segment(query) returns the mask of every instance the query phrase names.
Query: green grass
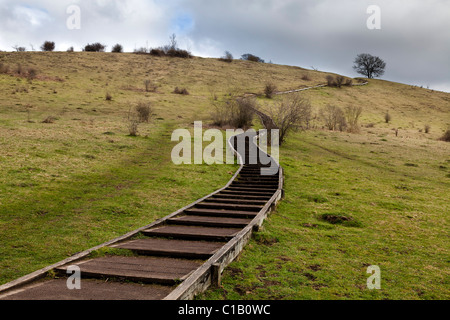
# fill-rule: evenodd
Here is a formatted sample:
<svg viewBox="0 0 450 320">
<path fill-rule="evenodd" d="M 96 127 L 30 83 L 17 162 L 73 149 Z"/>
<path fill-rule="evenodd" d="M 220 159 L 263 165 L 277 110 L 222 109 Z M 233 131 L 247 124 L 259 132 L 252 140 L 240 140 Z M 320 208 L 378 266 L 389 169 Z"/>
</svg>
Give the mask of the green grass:
<svg viewBox="0 0 450 320">
<path fill-rule="evenodd" d="M 213 59 L 169 59 L 130 54 L 90 53 L 0 53 L 0 62 L 12 69 L 19 63 L 25 68 L 31 66 L 38 70 L 38 77 L 32 81 L 10 74 L 0 75 L 0 285 L 153 222 L 223 186 L 231 177 L 238 166 L 173 165 L 169 156 L 175 143 L 170 141 L 172 130 L 182 128 L 193 129 L 193 122 L 203 120 L 205 129 L 211 128 L 211 106 L 209 100 L 214 95 L 220 99 L 230 92 L 262 94 L 266 81 L 272 80 L 281 91 L 323 84 L 327 74 L 295 67 L 237 61 L 230 64 Z M 311 101 L 314 111 L 313 130 L 292 135 L 281 149 L 281 163 L 285 171 L 286 197 L 235 263 L 225 270 L 222 288 L 208 291 L 201 299 L 449 299 L 448 193 L 450 181 L 450 153 L 448 144 L 437 140 L 449 126 L 449 94 L 380 80 L 370 80 L 367 86 L 341 89 L 323 88 L 302 92 Z M 362 106 L 361 134 L 334 133 L 322 130 L 323 124 L 318 116 L 320 109 L 327 104 Z M 153 123 L 139 125 L 139 137 L 129 137 L 126 118 L 130 107 L 141 101 L 151 102 L 154 109 Z M 366 287 L 368 265 L 379 265 L 382 273 L 382 290 L 370 292 Z M 145 92 L 144 82 L 149 78 L 156 86 L 156 92 Z M 124 254 L 128 252 L 108 249 L 93 253 L 99 255 Z M 186 96 L 172 94 L 175 87 L 186 88 L 190 94 Z M 393 119 L 387 125 L 383 117 L 388 110 Z M 431 125 L 431 134 L 423 133 L 424 125 Z M 41 123 L 49 116 L 54 118 L 54 123 Z M 259 104 L 273 103 L 267 99 L 258 98 Z M 107 92 L 112 96 L 111 102 L 105 99 Z M 262 128 L 255 118 L 255 128 Z M 306 74 L 312 80 L 302 80 Z"/>
</svg>

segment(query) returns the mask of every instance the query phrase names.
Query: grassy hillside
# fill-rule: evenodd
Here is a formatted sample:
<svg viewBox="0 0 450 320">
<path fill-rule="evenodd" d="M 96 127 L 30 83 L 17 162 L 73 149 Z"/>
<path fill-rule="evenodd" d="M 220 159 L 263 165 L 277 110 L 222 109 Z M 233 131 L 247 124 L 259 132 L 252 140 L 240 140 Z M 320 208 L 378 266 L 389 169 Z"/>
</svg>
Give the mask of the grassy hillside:
<svg viewBox="0 0 450 320">
<path fill-rule="evenodd" d="M 191 127 L 194 120 L 210 121 L 210 98 L 215 95 L 219 99 L 230 92 L 247 93 L 262 93 L 266 82 L 271 81 L 282 91 L 325 83 L 327 74 L 295 67 L 237 61 L 230 64 L 213 59 L 194 58 L 189 60 L 151 57 L 142 55 L 101 53 L 0 53 L 0 155 L 0 284 L 6 282 L 149 223 L 223 186 L 235 170 L 236 166 L 176 166 L 171 163 L 170 152 L 175 143 L 170 141 L 172 130 Z M 300 299 L 389 298 L 393 299 L 448 298 L 448 203 L 446 195 L 450 185 L 450 151 L 448 143 L 437 140 L 450 124 L 450 94 L 379 80 L 370 80 L 368 86 L 316 89 L 300 93 L 311 100 L 316 115 L 327 104 L 363 106 L 361 134 L 351 134 L 325 131 L 319 117 L 313 121 L 314 130 L 294 134 L 281 149 L 281 162 L 286 172 L 286 198 L 268 221 L 265 230 L 254 239 L 239 259 L 224 274 L 223 288 L 209 291 L 203 299 Z M 139 101 L 150 101 L 154 108 L 154 122 L 139 125 L 139 137 L 130 137 L 127 127 L 127 111 Z M 365 287 L 367 265 L 380 265 L 382 273 L 382 290 L 374 292 Z M 173 94 L 175 87 L 186 88 L 190 95 Z M 25 70 L 36 69 L 36 77 L 28 81 Z M 150 80 L 155 90 L 145 91 L 144 80 Z M 388 110 L 393 119 L 385 124 L 384 116 Z M 260 104 L 273 103 L 268 99 L 258 98 Z M 54 123 L 41 123 L 51 115 Z M 423 131 L 426 124 L 431 128 L 430 134 Z M 332 215 L 345 218 L 338 221 Z M 111 94 L 111 102 L 104 98 Z"/>
</svg>

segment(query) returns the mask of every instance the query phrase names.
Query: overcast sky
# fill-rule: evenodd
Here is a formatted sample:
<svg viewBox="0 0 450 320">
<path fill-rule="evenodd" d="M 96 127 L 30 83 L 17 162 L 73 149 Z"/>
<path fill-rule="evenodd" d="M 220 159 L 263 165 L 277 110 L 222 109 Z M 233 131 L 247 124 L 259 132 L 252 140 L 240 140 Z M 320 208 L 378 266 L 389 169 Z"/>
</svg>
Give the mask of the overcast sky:
<svg viewBox="0 0 450 320">
<path fill-rule="evenodd" d="M 206 57 L 221 57 L 227 49 L 237 58 L 246 53 L 251 53 L 273 63 L 292 65 L 308 68 L 312 67 L 353 77 L 359 76 L 352 69 L 353 61 L 358 53 L 368 53 L 379 56 L 388 64 L 383 79 L 422 86 L 450 92 L 450 0 L 217 0 L 14 0 L 0 0 L 0 50 L 11 51 L 13 46 L 17 45 L 38 50 L 45 40 L 55 41 L 57 50 L 65 51 L 72 45 L 77 52 L 88 43 L 101 42 L 107 45 L 109 50 L 116 43 L 122 44 L 127 52 L 139 47 L 155 47 L 167 44 L 172 33 L 176 34 L 180 48 L 190 50 L 194 55 Z M 380 19 L 372 20 L 374 12 L 368 13 L 367 8 L 374 4 L 380 8 Z M 80 9 L 80 26 L 76 25 L 76 12 L 67 9 L 74 4 Z M 369 29 L 367 25 L 368 18 L 373 24 L 379 21 L 381 29 Z"/>
</svg>

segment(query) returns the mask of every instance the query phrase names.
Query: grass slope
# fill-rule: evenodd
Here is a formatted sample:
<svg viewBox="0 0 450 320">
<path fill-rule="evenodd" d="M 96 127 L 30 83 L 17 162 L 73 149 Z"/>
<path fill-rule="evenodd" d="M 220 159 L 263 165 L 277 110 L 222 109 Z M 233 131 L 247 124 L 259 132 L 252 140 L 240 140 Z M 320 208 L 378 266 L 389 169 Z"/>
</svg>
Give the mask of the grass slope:
<svg viewBox="0 0 450 320">
<path fill-rule="evenodd" d="M 281 91 L 325 83 L 326 74 L 294 67 L 236 61 L 230 64 L 213 59 L 194 58 L 189 60 L 151 57 L 129 54 L 92 53 L 0 53 L 0 62 L 13 70 L 19 65 L 38 69 L 37 78 L 31 81 L 11 74 L 0 74 L 0 238 L 0 283 L 4 283 L 153 221 L 224 185 L 236 168 L 232 166 L 175 166 L 170 162 L 171 132 L 178 128 L 191 128 L 194 120 L 210 120 L 210 98 L 215 95 L 220 98 L 231 91 L 262 94 L 266 81 L 273 81 Z M 324 131 L 319 117 L 313 121 L 314 130 L 293 135 L 281 149 L 281 160 L 286 176 L 286 198 L 268 221 L 264 231 L 255 236 L 240 258 L 225 271 L 222 289 L 208 291 L 201 299 L 425 299 L 448 298 L 448 191 L 450 175 L 450 151 L 447 143 L 436 140 L 450 124 L 450 94 L 379 80 L 370 80 L 368 86 L 348 88 L 321 88 L 300 93 L 310 99 L 316 114 L 326 104 L 364 106 L 359 135 Z M 128 137 L 126 117 L 129 107 L 142 100 L 152 102 L 155 109 L 155 123 L 139 126 L 140 137 Z M 368 265 L 380 265 L 382 274 L 382 290 L 370 291 L 365 287 Z M 145 92 L 144 82 L 148 78 L 156 87 L 156 92 Z M 184 96 L 172 94 L 175 87 L 186 88 L 191 94 Z M 53 124 L 41 123 L 48 115 L 57 118 Z M 384 121 L 384 115 L 388 110 L 393 119 L 388 125 Z M 429 124 L 432 133 L 423 133 L 423 126 Z M 258 98 L 260 104 L 273 103 L 268 99 Z M 112 95 L 112 101 L 105 101 L 106 92 Z M 399 129 L 398 137 L 392 129 Z"/>
</svg>

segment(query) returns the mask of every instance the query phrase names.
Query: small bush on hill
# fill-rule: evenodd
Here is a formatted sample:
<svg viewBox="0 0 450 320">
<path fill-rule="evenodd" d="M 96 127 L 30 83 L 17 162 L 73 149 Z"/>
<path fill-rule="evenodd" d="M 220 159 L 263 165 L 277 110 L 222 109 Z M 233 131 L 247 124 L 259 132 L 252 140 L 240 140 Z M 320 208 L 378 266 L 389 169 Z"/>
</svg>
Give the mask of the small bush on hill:
<svg viewBox="0 0 450 320">
<path fill-rule="evenodd" d="M 275 84 L 271 82 L 267 82 L 265 86 L 264 93 L 267 99 L 272 99 L 277 89 L 276 85 Z"/>
<path fill-rule="evenodd" d="M 242 61 L 243 60 L 255 62 L 265 63 L 265 61 L 259 57 L 255 55 L 251 54 L 245 54 L 241 56 Z"/>
<path fill-rule="evenodd" d="M 187 89 L 185 88 L 180 89 L 179 87 L 176 87 L 173 92 L 175 94 L 185 95 L 189 95 L 189 93 Z"/>
<path fill-rule="evenodd" d="M 112 51 L 114 53 L 123 53 L 123 46 L 119 44 L 117 44 L 113 46 Z"/>
<path fill-rule="evenodd" d="M 234 58 L 232 54 L 228 51 L 226 51 L 224 56 L 220 58 L 219 57 L 219 61 L 221 61 L 225 62 L 230 63 L 232 62 Z"/>
<path fill-rule="evenodd" d="M 83 51 L 90 52 L 104 52 L 107 46 L 100 43 L 93 43 L 95 44 L 90 44 L 86 45 Z"/>
<path fill-rule="evenodd" d="M 448 129 L 440 139 L 441 141 L 450 142 L 450 129 Z"/>
<path fill-rule="evenodd" d="M 55 50 L 55 42 L 47 41 L 46 40 L 42 46 L 41 45 L 41 50 L 43 51 L 50 52 Z"/>
</svg>

